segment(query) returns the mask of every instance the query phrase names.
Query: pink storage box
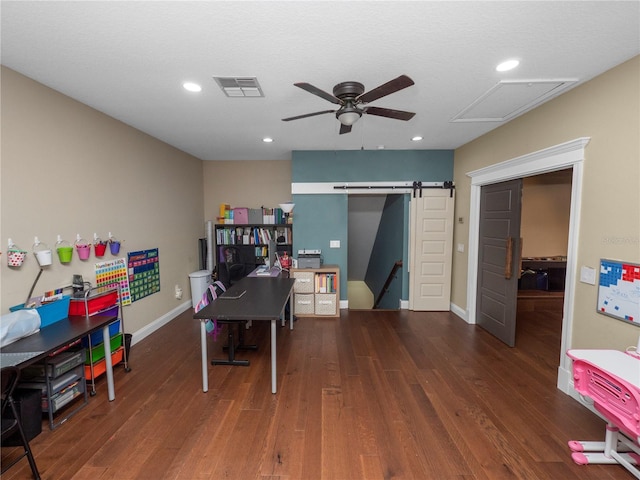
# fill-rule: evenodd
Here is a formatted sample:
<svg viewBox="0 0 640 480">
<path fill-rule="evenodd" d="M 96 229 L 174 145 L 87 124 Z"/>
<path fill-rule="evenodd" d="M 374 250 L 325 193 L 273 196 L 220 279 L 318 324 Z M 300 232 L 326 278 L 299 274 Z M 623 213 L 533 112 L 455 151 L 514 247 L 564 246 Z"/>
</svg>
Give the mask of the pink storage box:
<svg viewBox="0 0 640 480">
<path fill-rule="evenodd" d="M 246 208 L 234 208 L 233 210 L 233 214 L 234 224 L 247 224 L 249 223 L 248 216 L 248 209 Z"/>
</svg>

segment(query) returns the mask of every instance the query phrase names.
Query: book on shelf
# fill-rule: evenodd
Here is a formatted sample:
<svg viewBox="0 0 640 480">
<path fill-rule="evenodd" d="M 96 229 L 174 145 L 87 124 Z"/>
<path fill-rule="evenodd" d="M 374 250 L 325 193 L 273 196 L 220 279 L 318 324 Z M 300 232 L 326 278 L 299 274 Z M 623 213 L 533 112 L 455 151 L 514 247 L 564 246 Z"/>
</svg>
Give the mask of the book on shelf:
<svg viewBox="0 0 640 480">
<path fill-rule="evenodd" d="M 315 275 L 315 293 L 336 293 L 337 289 L 337 279 L 335 273 L 320 273 Z"/>
</svg>

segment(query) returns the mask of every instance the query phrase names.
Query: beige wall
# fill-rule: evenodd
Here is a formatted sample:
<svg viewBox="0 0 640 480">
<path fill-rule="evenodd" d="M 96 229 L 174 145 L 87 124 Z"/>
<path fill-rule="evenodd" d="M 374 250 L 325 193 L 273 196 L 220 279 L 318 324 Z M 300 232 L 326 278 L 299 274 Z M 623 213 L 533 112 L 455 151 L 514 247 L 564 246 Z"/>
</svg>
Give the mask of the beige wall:
<svg viewBox="0 0 640 480">
<path fill-rule="evenodd" d="M 522 257 L 543 257 L 566 256 L 567 252 L 569 227 L 571 196 L 571 169 L 529 177 L 523 180 L 520 236 L 523 240 Z"/>
<path fill-rule="evenodd" d="M 34 236 L 54 248 L 57 235 L 73 242 L 77 233 L 89 241 L 96 232 L 103 240 L 110 232 L 124 242 L 118 258 L 107 254 L 103 259 L 126 258 L 126 252 L 159 247 L 161 291 L 124 308 L 126 331 L 135 332 L 173 310 L 191 306 L 188 274 L 198 269 L 197 239 L 204 235 L 202 161 L 174 148 L 2 66 L 1 89 L 1 192 L 0 251 L 6 252 L 8 238 L 31 253 Z M 17 269 L 7 267 L 6 253 L 0 257 L 1 313 L 7 313 L 10 306 L 23 303 L 39 270 L 35 257 L 30 253 L 24 265 Z M 70 284 L 74 273 L 82 274 L 85 280 L 95 282 L 94 251 L 88 261 L 80 261 L 76 254 L 70 264 L 61 264 L 55 256 L 53 265 L 45 269 L 36 288 L 36 293 Z M 184 289 L 183 300 L 175 299 L 174 287 L 177 283 Z"/>
<path fill-rule="evenodd" d="M 291 161 L 287 160 L 277 161 L 206 161 L 203 168 L 204 190 L 204 211 L 205 219 L 215 223 L 221 203 L 229 204 L 232 208 L 239 207 L 251 208 L 268 207 L 275 207 L 279 204 L 291 201 Z"/>
<path fill-rule="evenodd" d="M 469 218 L 470 182 L 467 172 L 581 137 L 591 137 L 585 153 L 581 219 L 579 225 L 579 250 L 577 254 L 578 269 L 583 265 L 597 268 L 601 257 L 640 263 L 640 77 L 640 57 L 637 57 L 456 150 L 454 164 L 454 177 L 457 192 L 456 217 Z M 637 327 L 596 313 L 597 287 L 578 282 L 576 288 L 571 346 L 584 348 L 601 347 L 622 349 L 636 344 L 640 331 Z M 452 303 L 466 310 L 468 267 L 466 253 L 454 252 Z M 467 244 L 469 236 L 468 221 L 461 225 L 457 224 L 453 242 Z"/>
</svg>

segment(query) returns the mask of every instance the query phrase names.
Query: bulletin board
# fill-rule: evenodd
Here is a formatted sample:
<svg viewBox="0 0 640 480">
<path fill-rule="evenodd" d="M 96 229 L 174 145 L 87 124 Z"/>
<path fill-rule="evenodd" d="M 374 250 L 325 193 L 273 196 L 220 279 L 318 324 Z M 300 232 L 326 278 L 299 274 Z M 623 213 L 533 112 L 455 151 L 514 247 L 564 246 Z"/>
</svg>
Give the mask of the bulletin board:
<svg viewBox="0 0 640 480">
<path fill-rule="evenodd" d="M 602 259 L 600 263 L 598 298 L 597 312 L 640 326 L 640 265 L 612 260 Z"/>
<path fill-rule="evenodd" d="M 159 253 L 157 248 L 128 253 L 128 270 L 132 301 L 136 301 L 160 291 Z"/>
<path fill-rule="evenodd" d="M 113 260 L 100 262 L 95 264 L 96 284 L 99 287 L 107 287 L 119 284 L 120 288 L 121 301 L 123 306 L 131 304 L 131 298 L 126 260 L 123 258 Z"/>
</svg>

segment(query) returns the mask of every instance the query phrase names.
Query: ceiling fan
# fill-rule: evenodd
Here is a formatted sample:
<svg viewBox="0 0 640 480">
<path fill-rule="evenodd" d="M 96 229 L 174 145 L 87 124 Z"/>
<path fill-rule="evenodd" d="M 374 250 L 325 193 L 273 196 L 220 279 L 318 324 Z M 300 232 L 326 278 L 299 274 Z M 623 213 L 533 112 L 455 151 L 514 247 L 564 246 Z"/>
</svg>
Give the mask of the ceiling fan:
<svg viewBox="0 0 640 480">
<path fill-rule="evenodd" d="M 327 110 L 281 119 L 285 121 L 289 121 L 329 113 L 335 113 L 336 117 L 341 122 L 340 134 L 351 133 L 352 125 L 364 114 L 375 115 L 405 121 L 410 120 L 416 113 L 365 105 L 373 101 L 413 85 L 414 81 L 406 75 L 402 75 L 365 93 L 364 85 L 358 82 L 350 81 L 339 83 L 333 89 L 333 95 L 326 92 L 308 83 L 295 83 L 294 85 L 322 98 L 340 106 L 337 110 Z"/>
</svg>

